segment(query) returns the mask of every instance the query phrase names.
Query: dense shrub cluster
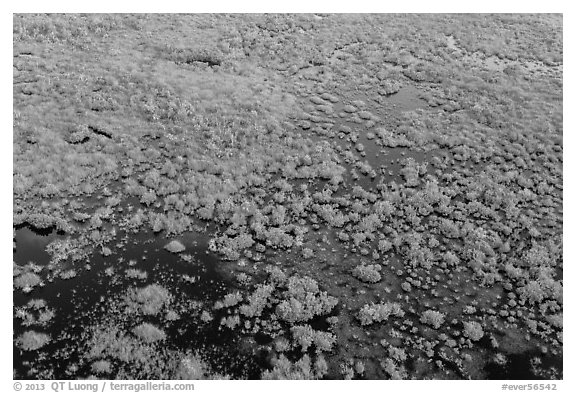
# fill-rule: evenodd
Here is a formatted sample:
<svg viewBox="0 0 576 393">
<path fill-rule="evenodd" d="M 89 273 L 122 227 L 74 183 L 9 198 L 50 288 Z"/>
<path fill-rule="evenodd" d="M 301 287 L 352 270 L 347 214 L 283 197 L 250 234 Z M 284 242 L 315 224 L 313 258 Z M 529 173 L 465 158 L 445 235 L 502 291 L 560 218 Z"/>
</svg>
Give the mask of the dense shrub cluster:
<svg viewBox="0 0 576 393">
<path fill-rule="evenodd" d="M 137 337 L 141 338 L 144 342 L 151 343 L 165 340 L 166 336 L 165 332 L 160 329 L 152 324 L 148 323 L 142 323 L 134 328 L 133 332 Z"/>
<path fill-rule="evenodd" d="M 474 321 L 470 321 L 468 322 L 464 322 L 464 328 L 463 332 L 464 336 L 472 340 L 473 341 L 477 341 L 481 339 L 484 335 L 484 332 L 481 325 L 478 322 Z"/>
<path fill-rule="evenodd" d="M 283 355 L 280 355 L 279 357 L 273 360 L 273 369 L 270 371 L 264 371 L 261 378 L 267 380 L 271 379 L 294 380 L 313 380 L 320 379 L 325 376 L 328 370 L 327 362 L 322 356 L 318 356 L 314 362 L 308 355 L 304 355 L 301 359 L 293 363 Z"/>
<path fill-rule="evenodd" d="M 422 315 L 420 319 L 420 322 L 427 324 L 431 326 L 435 329 L 437 329 L 443 324 L 445 319 L 445 315 L 437 311 L 433 310 L 426 310 L 426 311 L 422 313 Z"/>
<path fill-rule="evenodd" d="M 380 270 L 383 268 L 379 265 L 370 264 L 372 265 L 360 265 L 355 267 L 352 271 L 352 275 L 362 281 L 370 283 L 375 283 L 381 280 Z"/>
<path fill-rule="evenodd" d="M 128 311 L 148 315 L 157 315 L 165 306 L 169 305 L 172 299 L 172 296 L 167 289 L 157 284 L 152 284 L 145 287 L 135 289 L 133 288 L 129 290 L 125 298 Z"/>
<path fill-rule="evenodd" d="M 32 299 L 24 306 L 15 308 L 15 317 L 22 320 L 22 325 L 27 327 L 32 326 L 47 326 L 52 321 L 56 314 L 54 310 L 48 306 L 45 300 L 41 299 Z"/>
<path fill-rule="evenodd" d="M 362 326 L 385 321 L 391 316 L 398 317 L 400 318 L 404 316 L 404 312 L 401 307 L 400 303 L 391 302 L 382 303 L 376 304 L 373 303 L 364 305 L 358 313 L 357 317 L 360 322 Z"/>
<path fill-rule="evenodd" d="M 26 351 L 34 351 L 48 344 L 51 340 L 50 336 L 44 333 L 33 331 L 25 331 L 16 341 L 18 347 Z"/>
<path fill-rule="evenodd" d="M 166 243 L 165 249 L 172 253 L 179 253 L 185 251 L 186 247 L 180 242 L 177 240 L 172 240 L 172 241 L 167 244 Z"/>
<path fill-rule="evenodd" d="M 310 346 L 314 345 L 314 346 L 318 352 L 322 351 L 326 352 L 330 352 L 333 346 L 336 341 L 336 337 L 332 333 L 314 330 L 308 325 L 301 326 L 297 325 L 291 328 L 291 332 L 295 342 L 297 342 L 304 352 L 307 351 Z"/>
<path fill-rule="evenodd" d="M 295 275 L 288 278 L 281 270 L 273 269 L 269 273 L 269 284 L 259 284 L 251 294 L 247 296 L 246 301 L 241 303 L 238 309 L 241 315 L 250 318 L 261 316 L 265 308 L 273 309 L 275 314 L 278 319 L 291 323 L 308 321 L 316 316 L 329 314 L 339 301 L 320 290 L 316 281 L 308 277 L 302 277 Z M 233 296 L 237 300 L 236 296 L 228 295 L 221 304 L 231 303 L 225 299 Z"/>
<path fill-rule="evenodd" d="M 31 292 L 37 285 L 42 285 L 42 281 L 40 277 L 36 274 L 32 272 L 26 272 L 14 278 L 14 286 L 20 289 L 24 292 Z"/>
</svg>

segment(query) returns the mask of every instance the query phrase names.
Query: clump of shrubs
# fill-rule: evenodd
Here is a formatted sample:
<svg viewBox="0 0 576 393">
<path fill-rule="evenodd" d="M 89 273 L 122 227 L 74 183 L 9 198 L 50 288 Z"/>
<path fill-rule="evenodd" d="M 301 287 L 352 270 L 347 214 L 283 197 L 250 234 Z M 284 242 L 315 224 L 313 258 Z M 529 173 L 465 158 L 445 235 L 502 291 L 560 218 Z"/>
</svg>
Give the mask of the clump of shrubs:
<svg viewBox="0 0 576 393">
<path fill-rule="evenodd" d="M 268 306 L 268 302 L 271 295 L 275 288 L 273 285 L 267 284 L 261 284 L 256 287 L 254 292 L 247 297 L 248 304 L 242 304 L 239 308 L 239 312 L 243 315 L 250 318 L 254 317 L 258 317 L 263 313 L 264 308 Z"/>
<path fill-rule="evenodd" d="M 205 323 L 207 323 L 213 320 L 214 319 L 211 313 L 206 310 L 203 310 L 200 316 L 201 321 Z"/>
<path fill-rule="evenodd" d="M 309 355 L 305 354 L 302 358 L 295 362 L 292 362 L 282 354 L 273 360 L 273 369 L 264 371 L 260 377 L 264 380 L 314 380 L 323 378 L 327 374 L 328 366 L 324 358 L 320 354 L 313 363 Z"/>
<path fill-rule="evenodd" d="M 282 299 L 276 307 L 276 314 L 280 319 L 290 323 L 307 321 L 317 315 L 323 315 L 329 313 L 339 301 L 325 292 L 320 291 L 317 282 L 311 278 L 307 277 L 300 277 L 295 275 L 289 278 L 286 285 L 286 289 L 282 294 Z"/>
<path fill-rule="evenodd" d="M 532 305 L 543 302 L 545 299 L 550 298 L 557 300 L 562 300 L 562 285 L 558 282 L 551 278 L 546 276 L 545 269 L 541 269 L 539 280 L 529 280 L 525 285 L 518 288 L 517 292 L 521 300 L 526 301 Z"/>
<path fill-rule="evenodd" d="M 420 322 L 431 326 L 435 329 L 437 329 L 443 324 L 445 319 L 445 315 L 437 311 L 433 310 L 426 310 L 422 315 L 420 319 Z"/>
<path fill-rule="evenodd" d="M 228 308 L 232 307 L 236 305 L 241 301 L 242 301 L 242 295 L 238 292 L 233 292 L 235 293 L 230 293 L 226 295 L 222 301 L 217 301 L 214 307 L 216 309 Z"/>
<path fill-rule="evenodd" d="M 152 284 L 142 288 L 131 288 L 126 296 L 125 301 L 128 307 L 128 310 L 134 312 L 139 312 L 146 315 L 156 315 L 161 311 L 163 307 L 168 305 L 171 301 L 171 296 L 168 290 L 157 284 Z"/>
<path fill-rule="evenodd" d="M 302 257 L 305 259 L 309 259 L 313 257 L 314 253 L 312 249 L 308 248 L 304 248 L 302 251 Z"/>
<path fill-rule="evenodd" d="M 369 264 L 367 265 L 363 264 L 355 267 L 352 271 L 352 275 L 357 278 L 361 281 L 371 283 L 375 283 L 381 280 L 381 276 L 380 272 L 382 268 L 380 265 L 374 264 Z"/>
<path fill-rule="evenodd" d="M 211 241 L 210 247 L 212 251 L 217 251 L 222 254 L 223 257 L 228 260 L 238 260 L 241 256 L 241 252 L 248 249 L 253 246 L 255 242 L 251 235 L 242 231 L 241 233 L 234 237 L 231 237 L 226 234 Z"/>
<path fill-rule="evenodd" d="M 44 333 L 40 333 L 35 331 L 27 331 L 17 338 L 16 343 L 18 347 L 26 351 L 31 351 L 39 349 L 49 343 L 51 340 L 50 336 Z"/>
<path fill-rule="evenodd" d="M 140 338 L 147 343 L 151 343 L 165 340 L 166 336 L 165 332 L 154 325 L 149 323 L 142 323 L 134 328 L 132 331 L 136 336 Z"/>
<path fill-rule="evenodd" d="M 335 335 L 329 332 L 319 331 L 313 329 L 308 325 L 304 325 L 302 326 L 298 325 L 291 328 L 291 332 L 296 343 L 301 346 L 303 352 L 307 351 L 310 346 L 314 345 L 318 352 L 322 351 L 329 352 L 336 341 Z"/>
<path fill-rule="evenodd" d="M 295 275 L 288 278 L 280 269 L 272 269 L 270 273 L 270 282 L 258 285 L 253 293 L 246 297 L 247 302 L 239 306 L 239 313 L 249 318 L 261 316 L 265 308 L 273 308 L 278 319 L 291 323 L 307 321 L 318 315 L 324 315 L 330 312 L 338 303 L 337 299 L 320 290 L 316 281 L 308 277 L 302 277 Z"/>
<path fill-rule="evenodd" d="M 112 370 L 112 366 L 110 362 L 105 360 L 99 360 L 92 363 L 91 368 L 92 372 L 93 372 L 97 374 L 103 374 L 110 373 Z"/>
<path fill-rule="evenodd" d="M 243 297 L 239 292 L 227 294 L 223 299 L 216 302 L 215 309 L 222 309 L 227 308 L 228 316 L 221 318 L 221 324 L 231 329 L 242 325 L 245 332 L 249 328 L 253 333 L 260 332 L 277 337 L 282 329 L 289 329 L 294 342 L 294 346 L 301 347 L 303 353 L 313 346 L 317 352 L 331 350 L 337 338 L 332 333 L 315 330 L 308 325 L 302 323 L 330 313 L 338 303 L 337 299 L 320 290 L 316 281 L 310 277 L 295 275 L 289 277 L 280 269 L 276 267 L 267 268 L 268 278 L 266 282 L 256 285 L 253 292 Z M 284 346 L 286 350 L 292 346 L 287 341 Z"/>
<path fill-rule="evenodd" d="M 41 285 L 42 281 L 40 277 L 36 274 L 32 272 L 25 272 L 19 276 L 14 279 L 14 286 L 20 289 L 26 293 L 31 292 L 36 286 Z"/>
<path fill-rule="evenodd" d="M 390 316 L 399 317 L 403 317 L 405 313 L 402 309 L 399 303 L 391 302 L 382 303 L 376 304 L 373 303 L 364 305 L 357 315 L 357 317 L 363 326 L 372 324 L 376 322 L 381 322 L 387 320 Z"/>
<path fill-rule="evenodd" d="M 474 321 L 468 321 L 470 322 L 465 322 L 463 323 L 464 327 L 463 333 L 465 337 L 466 337 L 473 341 L 477 341 L 481 339 L 484 335 L 484 332 L 481 325 L 478 322 Z"/>
<path fill-rule="evenodd" d="M 64 261 L 69 258 L 73 261 L 78 261 L 84 259 L 88 254 L 85 249 L 89 241 L 88 238 L 83 238 L 81 237 L 77 239 L 70 238 L 62 239 L 56 239 L 46 246 L 46 250 L 51 256 L 51 263 L 56 264 Z M 93 239 L 96 242 L 102 242 L 102 234 L 98 231 L 93 231 L 89 238 Z"/>
<path fill-rule="evenodd" d="M 230 379 L 230 377 L 226 375 L 211 372 L 209 365 L 197 354 L 188 354 L 181 359 L 179 363 L 174 376 L 173 379 L 184 380 L 205 380 L 209 379 L 216 380 L 221 380 Z"/>
<path fill-rule="evenodd" d="M 395 361 L 390 358 L 385 358 L 387 359 L 382 360 L 380 364 L 384 371 L 389 375 L 391 379 L 396 380 L 403 380 L 407 378 L 407 372 L 404 366 L 398 365 Z"/>
<path fill-rule="evenodd" d="M 125 274 L 127 278 L 134 279 L 146 280 L 148 276 L 147 272 L 137 269 L 131 268 L 126 270 Z"/>
<path fill-rule="evenodd" d="M 22 324 L 25 326 L 30 326 L 34 325 L 39 326 L 45 326 L 53 319 L 55 315 L 55 311 L 47 306 L 46 302 L 42 299 L 31 299 L 25 306 L 19 307 L 15 310 L 15 316 L 22 320 Z"/>
<path fill-rule="evenodd" d="M 164 248 L 168 251 L 172 253 L 179 253 L 185 251 L 186 248 L 182 243 L 177 240 L 172 240 L 172 241 L 167 244 L 166 244 Z"/>
</svg>

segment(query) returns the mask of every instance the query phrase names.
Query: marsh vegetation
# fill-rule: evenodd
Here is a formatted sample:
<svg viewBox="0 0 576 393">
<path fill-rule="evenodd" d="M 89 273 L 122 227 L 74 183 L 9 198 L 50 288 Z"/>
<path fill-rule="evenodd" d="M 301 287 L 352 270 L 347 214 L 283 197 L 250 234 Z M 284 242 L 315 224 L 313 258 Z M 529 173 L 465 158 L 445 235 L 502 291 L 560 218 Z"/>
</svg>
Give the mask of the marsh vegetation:
<svg viewBox="0 0 576 393">
<path fill-rule="evenodd" d="M 563 328 L 563 198 L 562 17 L 558 15 L 210 15 L 15 15 L 13 20 L 14 374 L 15 378 L 198 379 L 412 379 L 562 378 Z"/>
</svg>

